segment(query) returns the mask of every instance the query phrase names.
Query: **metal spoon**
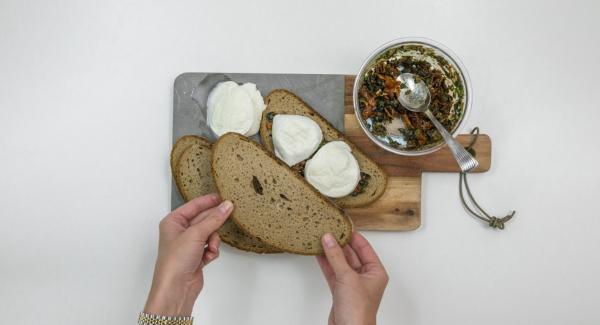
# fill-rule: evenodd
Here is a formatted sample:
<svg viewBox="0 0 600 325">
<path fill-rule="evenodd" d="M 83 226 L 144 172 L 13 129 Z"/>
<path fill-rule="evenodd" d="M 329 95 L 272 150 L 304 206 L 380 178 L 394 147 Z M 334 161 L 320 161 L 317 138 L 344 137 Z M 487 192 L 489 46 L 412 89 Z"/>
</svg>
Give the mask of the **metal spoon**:
<svg viewBox="0 0 600 325">
<path fill-rule="evenodd" d="M 429 109 L 431 98 L 427 85 L 421 80 L 417 81 L 412 73 L 403 73 L 396 79 L 407 87 L 402 87 L 398 98 L 402 106 L 411 111 L 424 113 L 431 121 L 440 133 L 448 145 L 462 172 L 466 172 L 478 166 L 478 161 L 466 150 L 460 145 L 437 119 Z"/>
</svg>

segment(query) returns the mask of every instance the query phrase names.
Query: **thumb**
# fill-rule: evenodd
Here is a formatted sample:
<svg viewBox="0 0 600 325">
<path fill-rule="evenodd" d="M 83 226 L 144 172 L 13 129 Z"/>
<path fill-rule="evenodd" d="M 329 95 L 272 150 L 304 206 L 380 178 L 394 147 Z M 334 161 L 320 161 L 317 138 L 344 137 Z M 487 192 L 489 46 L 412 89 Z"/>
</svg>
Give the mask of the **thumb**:
<svg viewBox="0 0 600 325">
<path fill-rule="evenodd" d="M 332 269 L 335 274 L 336 278 L 343 276 L 353 271 L 346 260 L 345 256 L 342 249 L 337 242 L 333 235 L 327 233 L 322 237 L 322 242 L 326 257 Z"/>
<path fill-rule="evenodd" d="M 194 240 L 206 243 L 210 235 L 218 230 L 230 215 L 233 209 L 233 205 L 231 201 L 224 201 L 218 206 L 207 210 L 203 212 L 204 217 L 201 221 L 190 226 L 186 231 L 190 233 Z"/>
</svg>

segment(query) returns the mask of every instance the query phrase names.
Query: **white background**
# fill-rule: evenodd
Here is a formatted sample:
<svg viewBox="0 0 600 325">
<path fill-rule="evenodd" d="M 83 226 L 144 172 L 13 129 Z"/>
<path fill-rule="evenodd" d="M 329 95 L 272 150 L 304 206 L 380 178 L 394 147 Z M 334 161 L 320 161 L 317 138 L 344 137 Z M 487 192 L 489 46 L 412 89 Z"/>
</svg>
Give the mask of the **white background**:
<svg viewBox="0 0 600 325">
<path fill-rule="evenodd" d="M 401 233 L 365 233 L 380 255 L 392 277 L 379 312 L 379 324 L 600 324 L 600 220 L 599 216 L 600 186 L 598 127 L 600 120 L 600 4 L 593 1 L 289 1 L 14 1 L 0 0 L 0 317 L 2 324 L 133 324 L 144 303 L 151 278 L 157 243 L 157 223 L 169 211 L 170 181 L 168 158 L 171 143 L 172 81 L 181 72 L 200 71 L 355 74 L 363 60 L 378 45 L 401 36 L 425 36 L 447 44 L 465 61 L 474 85 L 474 108 L 468 126 L 478 126 L 493 138 L 493 164 L 489 173 L 471 176 L 471 183 L 483 205 L 500 217 L 513 208 L 519 212 L 504 231 L 494 231 L 467 215 L 458 201 L 456 174 L 425 174 L 423 181 L 422 226 L 416 231 Z M 288 255 L 263 256 L 241 253 L 224 247 L 220 260 L 206 269 L 206 284 L 194 311 L 197 324 L 326 324 L 331 296 L 313 258 Z"/>
</svg>

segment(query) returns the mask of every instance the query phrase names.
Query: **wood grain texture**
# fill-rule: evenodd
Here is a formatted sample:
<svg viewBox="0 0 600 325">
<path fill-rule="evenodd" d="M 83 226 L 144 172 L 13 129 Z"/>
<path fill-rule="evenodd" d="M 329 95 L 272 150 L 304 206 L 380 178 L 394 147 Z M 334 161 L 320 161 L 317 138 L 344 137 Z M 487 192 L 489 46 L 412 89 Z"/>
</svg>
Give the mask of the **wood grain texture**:
<svg viewBox="0 0 600 325">
<path fill-rule="evenodd" d="M 352 220 L 356 228 L 360 230 L 379 230 L 384 231 L 413 230 L 418 228 L 421 222 L 420 218 L 421 196 L 421 177 L 409 177 L 395 176 L 388 179 L 387 189 L 379 200 L 366 207 L 346 209 L 347 214 Z"/>
<path fill-rule="evenodd" d="M 345 135 L 363 151 L 380 165 L 386 172 L 388 176 L 388 187 L 381 198 L 369 206 L 345 210 L 353 221 L 356 228 L 360 230 L 404 231 L 417 229 L 421 223 L 421 176 L 423 172 L 460 172 L 459 168 L 447 146 L 443 147 L 434 153 L 418 157 L 396 155 L 381 148 L 371 141 L 361 128 L 355 116 L 352 101 L 352 93 L 355 76 L 346 76 L 345 83 Z M 474 148 L 479 165 L 473 172 L 484 172 L 489 170 L 491 166 L 491 140 L 489 136 L 481 134 Z M 464 145 L 470 143 L 473 135 L 458 135 L 457 140 Z"/>
</svg>

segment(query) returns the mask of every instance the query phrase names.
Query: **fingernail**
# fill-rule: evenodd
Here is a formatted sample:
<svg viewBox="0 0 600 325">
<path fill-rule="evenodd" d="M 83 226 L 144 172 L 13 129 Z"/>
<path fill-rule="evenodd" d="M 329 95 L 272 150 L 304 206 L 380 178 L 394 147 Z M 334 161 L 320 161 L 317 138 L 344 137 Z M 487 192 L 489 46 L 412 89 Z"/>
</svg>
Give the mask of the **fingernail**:
<svg viewBox="0 0 600 325">
<path fill-rule="evenodd" d="M 220 212 L 224 213 L 228 213 L 233 207 L 233 206 L 232 202 L 227 200 L 227 201 L 222 202 L 219 206 L 219 208 Z"/>
<path fill-rule="evenodd" d="M 326 233 L 323 237 L 323 241 L 326 248 L 333 248 L 337 243 L 335 239 L 330 233 Z"/>
</svg>

